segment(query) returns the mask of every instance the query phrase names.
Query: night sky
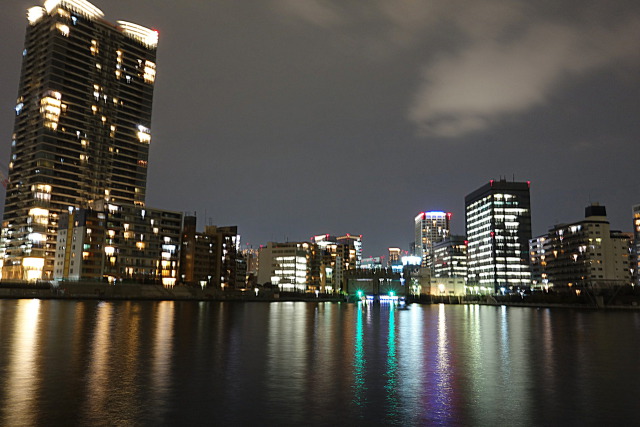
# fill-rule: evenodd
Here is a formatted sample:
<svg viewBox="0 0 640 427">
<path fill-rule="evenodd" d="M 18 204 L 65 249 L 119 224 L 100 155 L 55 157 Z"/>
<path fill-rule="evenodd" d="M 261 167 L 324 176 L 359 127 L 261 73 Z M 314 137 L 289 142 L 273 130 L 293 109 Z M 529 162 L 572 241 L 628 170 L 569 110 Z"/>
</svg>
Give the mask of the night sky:
<svg viewBox="0 0 640 427">
<path fill-rule="evenodd" d="M 327 1 L 317 0 L 183 0 L 94 0 L 110 23 L 122 19 L 160 30 L 147 194 L 148 206 L 197 213 L 201 229 L 206 224 L 238 225 L 243 243 L 256 247 L 269 241 L 308 240 L 313 234 L 364 234 L 364 256 L 384 254 L 389 245 L 407 249 L 413 239 L 413 219 L 420 210 L 451 211 L 453 233 L 464 234 L 464 195 L 501 176 L 531 183 L 533 236 L 546 232 L 553 224 L 580 220 L 589 201 L 606 205 L 613 228 L 631 232 L 631 206 L 640 202 L 640 2 L 633 0 L 532 1 L 412 0 Z M 42 1 L 4 0 L 0 23 L 0 140 L 0 165 L 6 173 L 28 8 Z"/>
</svg>

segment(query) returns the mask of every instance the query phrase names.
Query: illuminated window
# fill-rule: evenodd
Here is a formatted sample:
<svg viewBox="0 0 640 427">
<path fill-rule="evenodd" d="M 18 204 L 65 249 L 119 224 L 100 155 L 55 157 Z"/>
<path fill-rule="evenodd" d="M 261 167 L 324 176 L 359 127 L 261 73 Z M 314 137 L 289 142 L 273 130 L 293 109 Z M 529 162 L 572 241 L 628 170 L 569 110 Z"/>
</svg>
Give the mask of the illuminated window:
<svg viewBox="0 0 640 427">
<path fill-rule="evenodd" d="M 33 25 L 37 23 L 45 14 L 45 9 L 39 6 L 36 6 L 29 9 L 28 8 L 27 17 L 28 19 L 30 24 Z"/>
<path fill-rule="evenodd" d="M 33 185 L 31 189 L 34 195 L 34 199 L 44 201 L 51 201 L 51 192 L 52 188 L 51 185 L 41 184 L 36 184 L 38 185 Z M 29 212 L 34 211 L 34 208 Z M 46 211 L 47 216 L 49 211 Z M 44 211 L 46 210 L 41 210 Z"/>
<path fill-rule="evenodd" d="M 141 125 L 138 125 L 138 130 L 137 134 L 138 138 L 141 143 L 150 143 L 151 137 L 149 128 L 146 127 Z"/>
<path fill-rule="evenodd" d="M 48 91 L 40 101 L 40 112 L 44 120 L 44 126 L 55 131 L 58 125 L 60 115 L 62 110 L 61 93 L 54 91 Z"/>
<path fill-rule="evenodd" d="M 56 22 L 56 27 L 60 32 L 63 36 L 67 37 L 69 36 L 69 32 L 70 30 L 68 26 L 59 22 L 57 24 Z"/>
<path fill-rule="evenodd" d="M 145 60 L 144 71 L 144 81 L 151 84 L 154 83 L 156 74 L 156 67 L 155 63 L 152 62 L 147 60 L 146 62 Z"/>
<path fill-rule="evenodd" d="M 96 40 L 92 40 L 90 50 L 92 55 L 97 55 L 95 54 L 99 53 L 98 44 Z"/>
</svg>

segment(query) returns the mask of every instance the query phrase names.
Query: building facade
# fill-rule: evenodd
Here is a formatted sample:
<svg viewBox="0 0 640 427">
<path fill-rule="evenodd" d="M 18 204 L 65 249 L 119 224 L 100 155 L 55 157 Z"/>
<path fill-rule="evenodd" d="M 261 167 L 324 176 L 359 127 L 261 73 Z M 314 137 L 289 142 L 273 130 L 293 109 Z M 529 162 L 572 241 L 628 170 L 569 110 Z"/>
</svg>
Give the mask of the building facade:
<svg viewBox="0 0 640 427">
<path fill-rule="evenodd" d="M 385 266 L 383 266 L 383 261 L 382 257 L 364 257 L 361 262 L 360 269 L 373 270 L 377 270 L 385 268 Z"/>
<path fill-rule="evenodd" d="M 184 284 L 206 286 L 221 289 L 243 288 L 246 274 L 246 265 L 244 259 L 239 257 L 239 237 L 235 226 L 218 227 L 212 225 L 206 226 L 204 232 L 198 232 L 196 228 L 197 220 L 196 216 L 185 216 L 180 247 L 180 281 Z"/>
<path fill-rule="evenodd" d="M 308 290 L 308 285 L 311 281 L 311 248 L 312 244 L 307 242 L 290 242 L 284 243 L 268 242 L 266 246 L 260 249 L 259 256 L 258 283 L 262 285 L 269 283 L 283 291 L 294 292 L 292 291 L 304 292 Z"/>
<path fill-rule="evenodd" d="M 88 208 L 75 209 L 61 214 L 58 227 L 53 278 L 57 280 L 103 280 L 115 283 L 122 281 L 157 284 L 172 286 L 177 282 L 182 216 L 180 212 L 148 208 L 131 204 L 108 204 L 101 201 Z"/>
<path fill-rule="evenodd" d="M 2 232 L 2 277 L 6 279 L 47 279 L 53 276 L 56 247 L 56 233 L 61 214 L 75 208 L 86 208 L 91 201 L 103 200 L 111 204 L 144 206 L 145 200 L 153 92 L 156 70 L 157 32 L 123 20 L 113 24 L 103 20 L 103 12 L 85 0 L 47 0 L 43 6 L 29 8 L 21 74 L 16 105 Z"/>
<path fill-rule="evenodd" d="M 548 281 L 548 285 L 557 290 L 566 290 L 572 288 L 603 288 L 630 284 L 632 279 L 631 246 L 631 238 L 629 234 L 611 230 L 604 206 L 595 204 L 585 208 L 585 219 L 574 223 L 557 225 L 550 229 L 544 240 L 543 253 L 544 259 L 537 263 L 543 267 L 542 273 Z M 532 247 L 531 253 L 535 252 Z"/>
<path fill-rule="evenodd" d="M 423 266 L 433 268 L 433 249 L 435 244 L 450 236 L 450 225 L 451 213 L 447 213 L 439 211 L 432 211 L 428 212 L 422 212 L 416 216 L 414 220 L 415 230 L 415 255 L 423 258 Z"/>
<path fill-rule="evenodd" d="M 544 290 L 548 290 L 549 284 L 548 274 L 546 270 L 547 260 L 547 251 L 549 250 L 548 237 L 547 235 L 542 235 L 530 240 L 529 244 L 530 254 L 530 260 L 531 282 L 532 289 Z"/>
<path fill-rule="evenodd" d="M 349 258 L 355 262 L 355 268 L 360 268 L 362 260 L 362 252 L 363 248 L 362 235 L 351 234 L 347 233 L 346 235 L 340 236 L 336 238 L 336 243 L 344 245 L 349 251 Z M 352 268 L 353 266 L 349 267 Z"/>
<path fill-rule="evenodd" d="M 258 284 L 270 283 L 283 291 L 294 292 L 315 292 L 330 293 L 341 292 L 345 289 L 346 283 L 345 274 L 356 269 L 356 256 L 351 245 L 336 243 L 335 237 L 328 235 L 320 235 L 312 237 L 311 242 L 292 242 L 282 243 L 270 242 L 259 250 Z"/>
<path fill-rule="evenodd" d="M 467 244 L 465 236 L 461 236 L 453 235 L 434 245 L 433 266 L 434 273 L 432 277 L 439 278 L 462 278 L 466 282 L 467 274 Z"/>
<path fill-rule="evenodd" d="M 467 285 L 473 287 L 473 292 L 506 292 L 529 287 L 531 282 L 531 276 L 529 262 L 529 242 L 531 234 L 530 184 L 526 182 L 509 182 L 505 180 L 491 181 L 465 197 L 467 248 L 467 264 L 468 272 Z"/>
<path fill-rule="evenodd" d="M 640 285 L 640 204 L 633 206 L 632 210 L 633 220 L 633 253 L 632 251 L 633 259 L 632 261 L 633 265 L 633 280 L 636 285 Z"/>
</svg>

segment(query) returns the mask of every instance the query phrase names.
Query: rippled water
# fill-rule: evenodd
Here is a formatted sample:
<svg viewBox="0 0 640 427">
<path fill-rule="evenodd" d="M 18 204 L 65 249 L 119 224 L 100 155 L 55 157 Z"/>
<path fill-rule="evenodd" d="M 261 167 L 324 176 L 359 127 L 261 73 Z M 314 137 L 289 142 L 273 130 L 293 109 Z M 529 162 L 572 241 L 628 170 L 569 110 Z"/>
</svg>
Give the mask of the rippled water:
<svg viewBox="0 0 640 427">
<path fill-rule="evenodd" d="M 394 425 L 638 425 L 637 401 L 640 394 L 640 312 L 608 312 L 475 306 L 415 305 L 404 311 L 388 305 L 317 303 L 113 302 L 79 301 L 0 300 L 0 426 L 36 425 Z"/>
</svg>

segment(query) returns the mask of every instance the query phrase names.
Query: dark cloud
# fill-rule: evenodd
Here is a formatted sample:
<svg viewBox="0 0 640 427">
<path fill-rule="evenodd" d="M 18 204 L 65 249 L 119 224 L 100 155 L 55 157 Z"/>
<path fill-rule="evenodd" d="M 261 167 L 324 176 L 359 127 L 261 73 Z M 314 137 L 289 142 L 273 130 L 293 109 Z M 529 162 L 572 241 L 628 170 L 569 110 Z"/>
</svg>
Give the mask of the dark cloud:
<svg viewBox="0 0 640 427">
<path fill-rule="evenodd" d="M 607 205 L 614 228 L 631 229 L 630 205 L 640 202 L 640 180 L 636 177 L 640 104 L 639 57 L 640 5 L 630 1 L 552 1 L 378 0 L 368 2 L 308 0 L 220 1 L 95 0 L 110 22 L 123 19 L 159 29 L 160 37 L 147 199 L 148 205 L 191 212 L 218 225 L 238 224 L 245 243 L 260 245 L 269 240 L 307 239 L 315 233 L 364 233 L 366 254 L 379 254 L 389 246 L 407 247 L 413 239 L 413 218 L 419 210 L 452 210 L 455 233 L 464 232 L 463 196 L 499 175 L 532 181 L 534 233 L 542 233 L 556 222 L 578 220 L 590 199 Z M 0 163 L 7 163 L 27 9 L 38 2 L 17 1 L 6 4 L 0 17 L 3 65 L 0 71 L 0 129 L 7 143 L 0 146 Z"/>
</svg>

